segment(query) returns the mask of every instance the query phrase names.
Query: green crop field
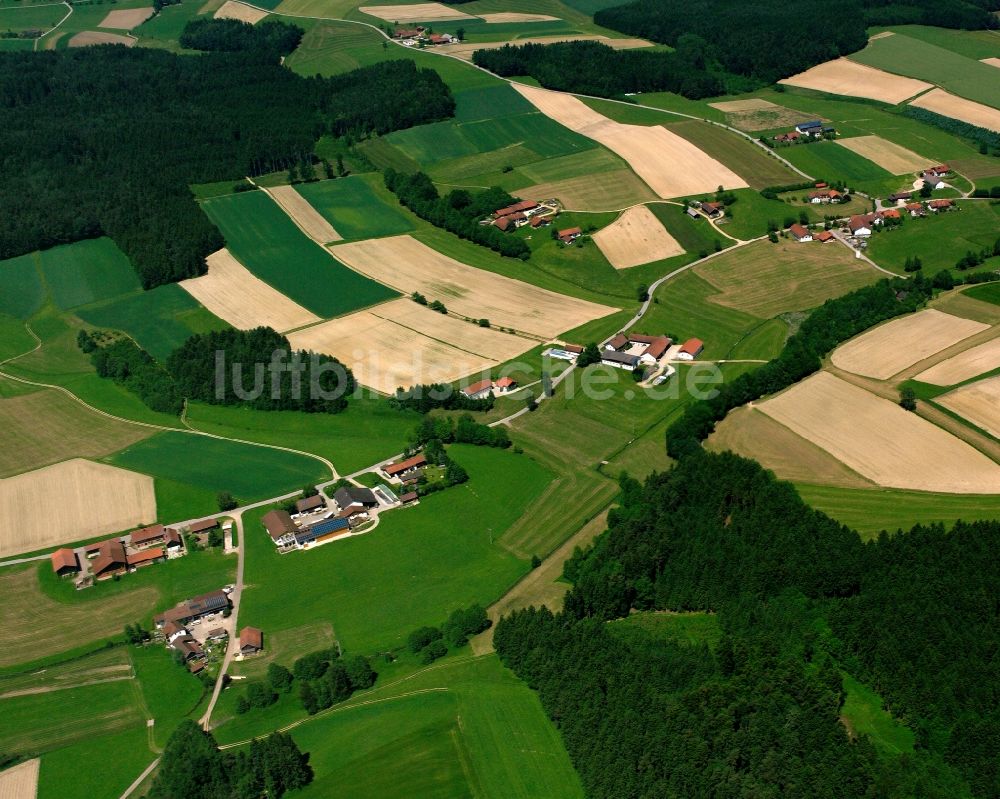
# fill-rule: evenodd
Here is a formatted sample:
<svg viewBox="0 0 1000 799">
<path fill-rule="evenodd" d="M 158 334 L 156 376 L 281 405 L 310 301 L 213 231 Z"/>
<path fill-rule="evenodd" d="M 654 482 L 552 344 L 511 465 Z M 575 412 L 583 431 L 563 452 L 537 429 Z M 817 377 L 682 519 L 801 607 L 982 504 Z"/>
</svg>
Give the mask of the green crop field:
<svg viewBox="0 0 1000 799">
<path fill-rule="evenodd" d="M 38 267 L 38 253 L 33 253 L 0 262 L 0 313 L 6 314 L 22 319 L 28 319 L 40 309 L 45 299 L 45 290 Z"/>
<path fill-rule="evenodd" d="M 340 473 L 349 474 L 402 451 L 409 435 L 419 422 L 420 416 L 415 412 L 395 410 L 386 399 L 351 398 L 348 410 L 338 414 L 313 414 L 290 411 L 257 411 L 252 409 L 194 403 L 189 405 L 187 419 L 194 429 L 227 437 L 289 447 L 321 455 L 332 461 Z"/>
<path fill-rule="evenodd" d="M 781 319 L 770 319 L 747 332 L 729 351 L 728 357 L 735 360 L 743 359 L 768 360 L 779 354 L 789 334 L 789 325 Z"/>
<path fill-rule="evenodd" d="M 990 283 L 977 286 L 967 289 L 964 293 L 972 298 L 998 305 L 1000 305 L 1000 283 Z"/>
<path fill-rule="evenodd" d="M 318 212 L 346 239 L 372 238 L 409 232 L 414 227 L 401 210 L 397 199 L 382 186 L 381 175 L 361 175 L 300 185 L 296 188 Z"/>
<path fill-rule="evenodd" d="M 231 252 L 251 271 L 287 296 L 318 315 L 325 317 L 335 316 L 375 304 L 398 296 L 395 292 L 349 269 L 307 238 L 278 206 L 264 192 L 254 191 L 203 201 L 202 206 L 210 218 L 222 231 Z"/>
<path fill-rule="evenodd" d="M 924 218 L 906 218 L 900 228 L 879 232 L 869 239 L 868 254 L 880 265 L 900 272 L 907 256 L 920 256 L 926 274 L 932 274 L 940 270 L 954 267 L 957 261 L 971 250 L 977 253 L 985 247 L 992 248 L 1000 235 L 1000 207 L 986 202 L 962 202 L 957 210 L 929 215 Z M 999 268 L 1000 264 L 995 258 L 988 260 L 984 268 Z"/>
<path fill-rule="evenodd" d="M 117 799 L 152 761 L 154 756 L 149 749 L 147 732 L 144 726 L 133 726 L 121 732 L 109 735 L 86 737 L 71 745 L 42 755 L 38 783 L 38 799 Z M 81 767 L 81 764 L 98 764 L 102 767 Z"/>
<path fill-rule="evenodd" d="M 892 756 L 913 752 L 915 737 L 911 730 L 893 718 L 891 714 L 884 709 L 882 698 L 872 689 L 855 679 L 849 674 L 843 671 L 842 675 L 845 692 L 845 698 L 841 713 L 853 735 L 867 735 L 876 749 L 883 755 Z"/>
<path fill-rule="evenodd" d="M 175 283 L 131 294 L 76 310 L 77 315 L 85 321 L 97 327 L 121 330 L 129 334 L 137 343 L 162 362 L 191 335 L 226 328 L 228 324 L 215 316 Z"/>
<path fill-rule="evenodd" d="M 875 181 L 890 180 L 894 177 L 886 170 L 834 142 L 821 141 L 780 148 L 780 154 L 796 166 L 817 179 L 829 181 L 841 180 L 852 184 L 857 181 Z"/>
<path fill-rule="evenodd" d="M 967 522 L 1000 518 L 1000 495 L 970 495 L 940 494 L 892 489 L 858 489 L 798 484 L 797 489 L 805 502 L 857 531 L 865 538 L 873 537 L 883 530 L 894 532 L 900 529 L 908 530 L 917 524 L 941 523 L 949 526 L 959 519 Z"/>
<path fill-rule="evenodd" d="M 891 72 L 908 76 L 936 84 L 958 95 L 1000 109 L 1000 81 L 995 73 L 997 68 L 928 42 L 898 34 L 871 41 L 865 49 L 850 56 L 851 60 Z"/>
<path fill-rule="evenodd" d="M 901 25 L 884 29 L 876 28 L 872 31 L 889 30 L 899 34 L 947 49 L 965 57 L 977 60 L 992 57 L 1000 57 L 1000 38 L 991 30 L 959 30 L 917 25 Z"/>
<path fill-rule="evenodd" d="M 351 651 L 367 653 L 400 645 L 411 630 L 424 624 L 439 624 L 451 610 L 481 601 L 485 606 L 497 598 L 526 571 L 526 565 L 495 543 L 545 486 L 551 475 L 523 454 L 457 444 L 448 451 L 469 472 L 470 482 L 421 499 L 420 505 L 383 514 L 379 526 L 370 533 L 289 555 L 279 555 L 259 521 L 266 509 L 245 514 L 248 587 L 243 596 L 240 619 L 269 632 L 296 627 L 322 619 L 331 621 L 338 640 Z M 281 587 L 294 583 L 297 587 L 295 603 L 289 604 Z"/>
<path fill-rule="evenodd" d="M 314 483 L 330 476 L 321 462 L 303 455 L 265 447 L 176 432 L 163 432 L 136 444 L 106 459 L 111 464 L 158 477 L 192 485 L 212 491 L 228 491 L 243 502 L 253 501 L 299 489 L 310 482 Z"/>
<path fill-rule="evenodd" d="M 456 105 L 455 118 L 458 123 L 468 123 L 533 112 L 535 108 L 507 83 L 483 88 L 471 89 L 460 92 L 455 96 Z"/>
<path fill-rule="evenodd" d="M 56 306 L 62 309 L 68 309 L 107 299 L 140 289 L 140 283 L 129 260 L 117 247 L 111 239 L 99 238 L 53 248 L 40 253 L 40 264 L 45 282 Z"/>
<path fill-rule="evenodd" d="M 176 42 L 187 23 L 201 13 L 202 4 L 196 1 L 187 0 L 174 5 L 165 6 L 154 16 L 132 31 L 133 35 L 140 37 L 142 46 L 157 45 Z M 155 44 L 141 40 L 148 39 L 156 40 Z"/>
<path fill-rule="evenodd" d="M 752 188 L 761 189 L 769 186 L 784 185 L 801 181 L 800 176 L 762 148 L 744 138 L 721 127 L 698 121 L 685 121 L 668 125 L 668 130 L 690 141 L 707 154 L 725 165 L 742 177 Z"/>
<path fill-rule="evenodd" d="M 66 14 L 68 10 L 64 4 L 53 4 L 15 7 L 0 7 L 0 31 L 7 31 L 18 32 L 32 29 L 46 31 L 55 26 Z M 34 42 L 28 41 L 29 47 L 25 49 L 30 49 Z"/>
</svg>

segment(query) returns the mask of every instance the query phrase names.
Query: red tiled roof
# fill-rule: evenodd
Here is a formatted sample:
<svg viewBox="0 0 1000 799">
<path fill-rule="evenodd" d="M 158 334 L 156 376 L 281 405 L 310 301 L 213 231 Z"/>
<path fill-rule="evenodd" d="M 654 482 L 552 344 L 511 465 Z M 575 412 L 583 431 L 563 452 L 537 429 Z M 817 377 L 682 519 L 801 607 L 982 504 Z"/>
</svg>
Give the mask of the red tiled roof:
<svg viewBox="0 0 1000 799">
<path fill-rule="evenodd" d="M 516 381 L 509 377 L 510 376 L 505 376 L 496 381 L 496 388 L 506 388 L 517 385 Z"/>
<path fill-rule="evenodd" d="M 830 240 L 834 238 L 833 234 L 829 231 L 819 231 L 815 236 L 815 239 L 820 242 L 825 242 Z"/>
<path fill-rule="evenodd" d="M 493 225 L 502 231 L 506 231 L 511 224 L 511 219 L 508 215 L 497 219 Z"/>
<path fill-rule="evenodd" d="M 132 555 L 128 559 L 129 565 L 141 565 L 165 557 L 164 549 L 159 547 L 154 547 Z"/>
<path fill-rule="evenodd" d="M 53 570 L 58 573 L 62 568 L 71 568 L 75 570 L 79 570 L 78 560 L 74 550 L 67 548 L 62 548 L 52 553 L 51 558 Z"/>
<path fill-rule="evenodd" d="M 263 649 L 263 635 L 260 629 L 248 626 L 242 629 L 239 635 L 240 643 L 240 647 L 250 646 L 259 650 Z"/>
<path fill-rule="evenodd" d="M 181 537 L 177 530 L 168 527 L 165 533 L 165 542 L 167 546 L 174 545 L 180 546 L 183 542 Z"/>
<path fill-rule="evenodd" d="M 125 547 L 119 539 L 109 539 L 101 543 L 97 556 L 93 562 L 93 571 L 98 577 L 105 572 L 126 567 L 128 563 Z"/>
<path fill-rule="evenodd" d="M 535 201 L 525 200 L 504 208 L 499 209 L 494 212 L 494 217 L 501 217 L 535 208 L 539 204 Z"/>
<path fill-rule="evenodd" d="M 644 354 L 652 357 L 658 360 L 663 356 L 669 347 L 671 342 L 669 338 L 665 336 L 661 336 L 650 343 Z"/>
<path fill-rule="evenodd" d="M 627 345 L 629 341 L 628 337 L 622 333 L 619 333 L 612 338 L 609 342 L 609 346 L 617 350 Z"/>
<path fill-rule="evenodd" d="M 557 231 L 560 239 L 572 236 L 576 236 L 581 235 L 582 231 L 580 227 L 573 227 Z"/>
<path fill-rule="evenodd" d="M 408 470 L 412 468 L 416 468 L 424 465 L 428 462 L 423 454 L 418 454 L 404 460 L 387 466 L 382 470 L 387 474 L 392 476 Z"/>
<path fill-rule="evenodd" d="M 408 492 L 401 495 L 400 499 L 402 503 L 408 503 L 414 501 L 419 498 L 417 492 Z"/>
<path fill-rule="evenodd" d="M 810 235 L 809 231 L 802 225 L 798 223 L 794 223 L 788 227 L 790 233 L 795 237 L 799 239 L 804 238 Z"/>
<path fill-rule="evenodd" d="M 900 212 L 896 209 L 888 209 L 880 212 L 880 215 L 884 218 L 900 218 Z"/>
<path fill-rule="evenodd" d="M 940 199 L 936 200 L 932 200 L 928 203 L 929 207 L 934 208 L 942 208 L 951 207 L 953 204 L 951 200 L 945 199 Z"/>
<path fill-rule="evenodd" d="M 471 385 L 461 390 L 461 392 L 467 396 L 472 396 L 492 388 L 493 382 L 489 379 L 485 379 Z"/>
<path fill-rule="evenodd" d="M 582 353 L 584 348 L 582 346 L 573 344 L 566 344 L 561 348 L 568 352 L 578 354 Z"/>
<path fill-rule="evenodd" d="M 691 338 L 685 342 L 680 348 L 680 352 L 693 355 L 697 354 L 704 346 L 703 342 L 699 339 L 695 338 Z"/>
<path fill-rule="evenodd" d="M 130 542 L 132 546 L 136 546 L 162 539 L 164 535 L 164 527 L 161 523 L 147 527 L 142 528 L 132 532 L 130 536 Z"/>
<path fill-rule="evenodd" d="M 190 533 L 199 533 L 211 529 L 217 528 L 219 525 L 219 520 L 216 518 L 209 518 L 193 522 L 190 526 Z"/>
<path fill-rule="evenodd" d="M 815 188 L 820 189 L 826 188 L 828 184 L 824 182 L 816 182 L 815 184 Z"/>
</svg>

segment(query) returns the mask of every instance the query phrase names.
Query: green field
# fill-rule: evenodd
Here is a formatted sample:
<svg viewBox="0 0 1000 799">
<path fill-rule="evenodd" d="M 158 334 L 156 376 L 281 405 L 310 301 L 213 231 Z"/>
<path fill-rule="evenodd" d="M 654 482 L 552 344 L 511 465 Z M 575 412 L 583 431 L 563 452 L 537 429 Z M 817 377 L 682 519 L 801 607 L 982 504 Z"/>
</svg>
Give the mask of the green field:
<svg viewBox="0 0 1000 799">
<path fill-rule="evenodd" d="M 174 661 L 169 651 L 158 643 L 143 647 L 129 647 L 127 651 L 141 689 L 144 708 L 155 721 L 153 732 L 156 747 L 162 748 L 178 723 L 198 708 L 207 691 L 199 679 Z"/>
<path fill-rule="evenodd" d="M 893 180 L 891 173 L 833 141 L 819 141 L 812 143 L 783 147 L 779 150 L 781 155 L 793 164 L 818 180 L 833 181 L 845 181 L 853 188 L 856 181 L 884 181 Z"/>
<path fill-rule="evenodd" d="M 902 227 L 880 232 L 869 238 L 868 254 L 880 265 L 900 272 L 908 256 L 920 256 L 926 274 L 933 274 L 939 270 L 953 268 L 958 260 L 971 250 L 977 253 L 985 247 L 992 248 L 1000 233 L 1000 205 L 979 201 L 962 202 L 957 210 L 929 215 L 924 218 L 906 218 Z M 999 259 L 991 258 L 979 269 L 997 269 L 1000 265 Z"/>
<path fill-rule="evenodd" d="M 972 59 L 978 60 L 991 57 L 1000 57 L 1000 39 L 993 31 L 985 30 L 972 31 L 916 25 L 903 25 L 885 29 L 877 28 L 873 32 L 888 30 L 941 47 Z"/>
<path fill-rule="evenodd" d="M 110 238 L 86 240 L 42 251 L 39 255 L 43 277 L 56 307 L 66 310 L 141 289 L 140 283 L 129 260 L 117 247 Z"/>
<path fill-rule="evenodd" d="M 349 240 L 393 235 L 408 232 L 414 227 L 400 209 L 397 199 L 383 187 L 380 174 L 372 174 L 299 185 L 297 189 L 320 214 L 331 223 L 340 235 Z"/>
<path fill-rule="evenodd" d="M 171 45 L 177 41 L 187 22 L 193 19 L 198 15 L 203 4 L 197 0 L 186 0 L 175 5 L 164 6 L 157 14 L 132 31 L 133 35 L 140 37 L 141 46 L 156 46 Z M 149 39 L 156 40 L 152 42 L 143 41 Z"/>
<path fill-rule="evenodd" d="M 45 291 L 38 266 L 38 253 L 32 253 L 0 262 L 0 312 L 23 320 L 29 318 L 40 309 L 45 300 Z"/>
<path fill-rule="evenodd" d="M 308 483 L 331 477 L 322 463 L 306 456 L 269 448 L 176 432 L 163 432 L 136 444 L 106 459 L 111 464 L 161 478 L 191 485 L 214 492 L 227 490 L 243 502 L 258 500 L 299 489 Z"/>
<path fill-rule="evenodd" d="M 191 335 L 228 328 L 228 324 L 213 315 L 177 284 L 169 284 L 147 291 L 141 291 L 121 296 L 108 301 L 77 309 L 76 314 L 91 325 L 124 331 L 153 356 L 162 362 Z"/>
<path fill-rule="evenodd" d="M 290 411 L 257 411 L 252 409 L 193 403 L 189 405 L 187 420 L 195 429 L 227 437 L 289 447 L 321 455 L 332 461 L 340 473 L 348 474 L 380 461 L 402 451 L 408 436 L 417 425 L 420 418 L 416 412 L 395 410 L 385 399 L 352 398 L 347 410 L 338 414 L 312 414 Z"/>
<path fill-rule="evenodd" d="M 990 283 L 972 287 L 966 290 L 965 294 L 975 299 L 998 305 L 1000 305 L 1000 283 Z"/>
<path fill-rule="evenodd" d="M 306 237 L 272 199 L 259 190 L 203 201 L 202 206 L 211 220 L 219 227 L 226 239 L 228 248 L 250 271 L 296 302 L 322 317 L 333 317 L 399 296 L 395 292 L 347 268 Z"/>
<path fill-rule="evenodd" d="M 609 630 L 628 641 L 637 631 L 654 638 L 682 645 L 696 646 L 704 644 L 714 649 L 723 635 L 716 614 L 703 612 L 680 613 L 679 612 L 634 612 L 623 619 L 615 620 L 609 624 Z"/>
<path fill-rule="evenodd" d="M 524 455 L 457 444 L 448 451 L 470 474 L 470 482 L 424 498 L 417 507 L 385 513 L 375 531 L 303 552 L 279 555 L 259 521 L 266 509 L 246 513 L 247 585 L 241 608 L 241 621 L 260 627 L 266 634 L 322 620 L 331 621 L 338 640 L 350 651 L 368 653 L 400 646 L 409 632 L 420 625 L 440 623 L 452 609 L 481 601 L 485 606 L 497 598 L 527 570 L 527 565 L 498 546 L 497 540 L 545 486 L 552 475 Z M 289 604 L 284 587 L 296 585 L 296 601 Z"/>
<path fill-rule="evenodd" d="M 460 123 L 467 123 L 532 112 L 534 108 L 525 98 L 505 82 L 491 87 L 464 90 L 456 94 L 455 120 Z M 469 29 L 468 23 L 465 28 Z"/>
<path fill-rule="evenodd" d="M 914 751 L 914 732 L 893 718 L 891 714 L 884 709 L 881 697 L 869 687 L 853 678 L 850 674 L 843 671 L 842 675 L 845 692 L 845 699 L 841 714 L 855 735 L 867 735 L 876 749 L 883 755 L 894 756 Z"/>
<path fill-rule="evenodd" d="M 142 726 L 135 726 L 111 735 L 85 737 L 73 745 L 42 754 L 37 799 L 117 799 L 152 761 L 154 757 L 149 748 L 147 730 Z M 102 767 L 81 767 L 81 764 L 98 764 Z"/>
<path fill-rule="evenodd" d="M 923 40 L 897 34 L 871 41 L 865 49 L 850 56 L 851 60 L 891 72 L 908 76 L 936 84 L 956 95 L 1000 109 L 1000 82 L 997 78 L 996 67 L 986 64 Z"/>
<path fill-rule="evenodd" d="M 45 31 L 55 26 L 66 14 L 68 10 L 65 5 L 53 3 L 44 5 L 27 5 L 19 7 L 0 7 L 0 31 L 5 32 L 9 31 L 16 32 L 35 29 Z M 34 43 L 30 40 L 26 40 L 29 50 Z"/>
</svg>

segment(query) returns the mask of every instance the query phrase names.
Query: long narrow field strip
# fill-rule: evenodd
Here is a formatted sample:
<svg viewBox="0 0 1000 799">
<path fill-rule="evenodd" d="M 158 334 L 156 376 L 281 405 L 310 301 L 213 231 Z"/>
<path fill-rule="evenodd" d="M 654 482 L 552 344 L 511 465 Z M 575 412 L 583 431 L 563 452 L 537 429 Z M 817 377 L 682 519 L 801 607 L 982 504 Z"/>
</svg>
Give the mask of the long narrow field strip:
<svg viewBox="0 0 1000 799">
<path fill-rule="evenodd" d="M 110 11 L 99 24 L 98 27 L 103 28 L 109 28 L 119 30 L 131 30 L 144 22 L 154 14 L 154 7 L 144 7 L 142 8 L 123 9 Z"/>
<path fill-rule="evenodd" d="M 495 325 L 511 328 L 542 338 L 548 338 L 611 313 L 618 309 L 566 296 L 464 264 L 440 253 L 408 235 L 337 245 L 331 249 L 337 257 L 359 272 L 389 285 L 406 294 L 420 292 L 430 300 L 440 300 L 451 310 L 470 318 L 487 318 Z"/>
<path fill-rule="evenodd" d="M 612 224 L 594 234 L 593 239 L 610 263 L 617 269 L 623 269 L 684 254 L 684 249 L 670 234 L 652 212 L 644 204 L 625 210 Z"/>
<path fill-rule="evenodd" d="M 917 154 L 899 145 L 875 135 L 836 139 L 836 143 L 871 161 L 895 175 L 903 175 L 909 173 L 914 173 L 934 165 L 935 161 Z"/>
<path fill-rule="evenodd" d="M 815 66 L 799 74 L 779 81 L 780 83 L 827 93 L 867 98 L 895 105 L 931 88 L 931 84 L 921 81 L 892 74 L 842 58 Z"/>
<path fill-rule="evenodd" d="M 996 338 L 968 349 L 931 367 L 915 376 L 916 380 L 940 386 L 955 385 L 1000 367 L 1000 338 Z"/>
<path fill-rule="evenodd" d="M 134 46 L 136 42 L 135 38 L 129 36 L 113 33 L 101 31 L 84 31 L 74 35 L 68 42 L 68 46 L 72 48 L 98 45 L 113 44 L 120 44 L 129 47 Z"/>
<path fill-rule="evenodd" d="M 828 452 L 853 470 L 882 486 L 949 493 L 1000 493 L 1000 466 L 969 445 L 920 417 L 826 372 L 820 372 L 770 400 L 756 406 L 774 419 Z"/>
<path fill-rule="evenodd" d="M 1000 438 L 1000 377 L 993 377 L 959 388 L 938 398 L 934 401 L 959 415 L 996 438 Z"/>
<path fill-rule="evenodd" d="M 40 759 L 37 757 L 0 772 L 0 799 L 35 799 L 37 793 Z"/>
<path fill-rule="evenodd" d="M 231 19 L 246 22 L 252 25 L 255 24 L 268 16 L 268 12 L 261 9 L 251 7 L 235 0 L 227 0 L 214 12 L 213 19 Z"/>
<path fill-rule="evenodd" d="M 933 89 L 910 103 L 910 105 L 966 122 L 973 125 L 1000 132 L 1000 110 L 956 96 L 940 89 Z"/>
<path fill-rule="evenodd" d="M 156 520 L 156 504 L 152 477 L 81 459 L 74 459 L 0 481 L 0 556 L 12 555 L 121 530 Z"/>
<path fill-rule="evenodd" d="M 498 12 L 496 13 L 488 13 L 478 14 L 479 18 L 490 24 L 518 23 L 519 22 L 533 22 L 554 21 L 560 19 L 554 16 L 543 14 L 512 12 Z"/>
<path fill-rule="evenodd" d="M 831 356 L 834 365 L 851 373 L 884 380 L 896 375 L 904 369 L 979 332 L 988 329 L 989 325 L 954 316 L 931 308 L 887 322 L 841 345 Z"/>
<path fill-rule="evenodd" d="M 225 248 L 207 257 L 208 271 L 205 275 L 180 282 L 180 286 L 214 314 L 238 329 L 247 330 L 260 326 L 267 326 L 281 332 L 321 321 L 319 317 L 302 307 L 255 276 L 240 263 Z"/>
<path fill-rule="evenodd" d="M 342 240 L 343 238 L 323 216 L 291 185 L 264 189 L 306 235 L 314 241 L 322 245 Z"/>
<path fill-rule="evenodd" d="M 518 190 L 518 194 L 529 197 L 559 200 L 565 209 L 584 211 L 600 211 L 615 210 L 639 203 L 658 199 L 651 189 L 627 167 L 612 171 L 569 178 L 537 184 Z"/>
<path fill-rule="evenodd" d="M 593 110 L 571 95 L 514 83 L 515 89 L 547 116 L 574 131 L 601 143 L 624 159 L 640 177 L 662 198 L 685 196 L 714 190 L 720 185 L 726 188 L 745 188 L 749 185 L 734 172 L 706 154 L 690 142 L 660 126 L 640 126 L 618 123 Z"/>
<path fill-rule="evenodd" d="M 430 310 L 408 299 L 400 299 L 368 311 L 359 312 L 293 333 L 289 337 L 293 347 L 327 353 L 336 357 L 351 368 L 360 383 L 390 395 L 399 387 L 409 387 L 416 384 L 447 383 L 485 371 L 530 349 L 536 343 L 531 340 L 474 325 Z"/>
<path fill-rule="evenodd" d="M 116 421 L 93 413 L 61 392 L 53 390 L 42 390 L 27 394 L 0 399 L 0 428 L 3 432 L 3 445 L 0 449 L 0 478 L 8 477 L 75 457 L 98 458 L 111 454 L 150 436 L 153 430 Z"/>
<path fill-rule="evenodd" d="M 474 19 L 473 16 L 436 2 L 428 2 L 400 5 L 362 6 L 357 10 L 388 22 L 396 22 L 400 23 Z"/>
<path fill-rule="evenodd" d="M 471 62 L 473 53 L 479 50 L 487 50 L 498 49 L 508 45 L 514 45 L 537 44 L 546 45 L 558 43 L 580 41 L 595 41 L 616 50 L 644 48 L 653 46 L 651 42 L 637 38 L 614 38 L 593 34 L 570 34 L 563 35 L 532 37 L 526 37 L 502 41 L 480 42 L 466 42 L 441 46 L 436 50 Z"/>
</svg>

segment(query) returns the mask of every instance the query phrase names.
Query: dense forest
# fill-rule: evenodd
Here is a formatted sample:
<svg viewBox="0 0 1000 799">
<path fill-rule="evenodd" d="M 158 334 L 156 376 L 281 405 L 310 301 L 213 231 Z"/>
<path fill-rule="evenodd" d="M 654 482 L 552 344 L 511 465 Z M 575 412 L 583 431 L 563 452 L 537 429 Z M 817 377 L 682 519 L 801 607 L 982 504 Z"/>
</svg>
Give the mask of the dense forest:
<svg viewBox="0 0 1000 799">
<path fill-rule="evenodd" d="M 530 248 L 525 241 L 505 233 L 490 225 L 479 225 L 480 221 L 498 209 L 506 207 L 516 202 L 515 198 L 501 188 L 495 187 L 474 193 L 461 189 L 456 189 L 441 197 L 429 176 L 422 172 L 411 174 L 400 173 L 390 167 L 384 171 L 384 183 L 389 190 L 396 194 L 400 202 L 422 218 L 462 238 L 489 248 L 505 256 L 527 260 L 530 256 Z"/>
<path fill-rule="evenodd" d="M 300 43 L 304 32 L 301 28 L 273 20 L 263 22 L 256 26 L 239 20 L 202 18 L 189 21 L 179 37 L 179 44 L 185 48 L 206 51 L 231 52 L 250 51 L 262 53 L 267 61 L 291 53 Z"/>
<path fill-rule="evenodd" d="M 188 184 L 235 179 L 287 168 L 312 153 L 316 140 L 325 133 L 361 138 L 451 116 L 455 106 L 449 90 L 434 71 L 417 69 L 411 60 L 388 61 L 331 78 L 304 78 L 280 66 L 274 49 L 208 53 L 196 58 L 147 48 L 95 47 L 33 53 L 0 52 L 0 235 L 0 259 L 106 233 L 128 255 L 146 288 L 203 273 L 205 256 L 224 245 L 223 238 L 194 201 Z M 201 39 L 210 35 L 215 23 L 195 29 Z"/>
<path fill-rule="evenodd" d="M 609 515 L 609 530 L 567 563 L 566 576 L 574 582 L 561 615 L 530 609 L 505 618 L 497 626 L 494 642 L 503 661 L 538 691 L 547 713 L 558 726 L 591 798 L 662 796 L 707 797 L 983 797 L 999 797 L 1000 714 L 997 710 L 1000 572 L 994 553 L 1000 539 L 998 522 L 918 529 L 864 544 L 853 532 L 804 504 L 793 489 L 750 460 L 698 451 L 686 455 L 669 473 L 652 476 L 644 487 L 624 478 L 621 506 Z M 856 737 L 840 721 L 845 695 L 843 671 L 881 692 L 889 710 L 917 733 L 913 754 L 878 752 L 866 736 Z M 723 633 L 717 646 L 684 644 L 641 633 L 623 636 L 605 622 L 634 610 L 714 612 Z"/>
<path fill-rule="evenodd" d="M 100 377 L 113 380 L 135 394 L 152 410 L 177 416 L 183 408 L 183 398 L 170 374 L 145 351 L 130 338 L 118 338 L 105 343 L 99 342 L 87 331 L 81 330 L 76 341 L 82 350 L 91 355 L 91 361 Z"/>
<path fill-rule="evenodd" d="M 286 337 L 270 328 L 259 327 L 248 331 L 230 329 L 191 336 L 168 357 L 166 368 L 174 379 L 182 396 L 212 404 L 241 405 L 259 410 L 294 410 L 316 413 L 337 413 L 347 408 L 347 399 L 357 387 L 351 370 L 331 356 L 293 349 Z"/>
</svg>

